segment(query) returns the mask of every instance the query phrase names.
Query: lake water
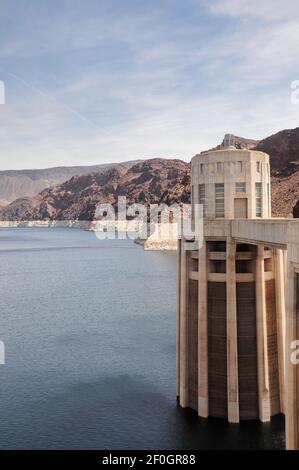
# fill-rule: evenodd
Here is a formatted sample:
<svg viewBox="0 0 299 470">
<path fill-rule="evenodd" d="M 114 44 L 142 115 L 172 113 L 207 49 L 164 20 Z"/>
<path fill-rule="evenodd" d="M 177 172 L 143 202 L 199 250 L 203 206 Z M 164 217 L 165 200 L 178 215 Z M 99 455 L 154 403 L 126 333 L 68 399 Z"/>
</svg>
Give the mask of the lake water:
<svg viewBox="0 0 299 470">
<path fill-rule="evenodd" d="M 1 305 L 0 338 L 6 345 L 6 364 L 0 366 L 0 449 L 147 449 L 284 448 L 283 418 L 279 416 L 266 425 L 256 422 L 228 425 L 225 421 L 213 419 L 199 419 L 194 412 L 180 409 L 176 402 L 175 374 L 176 298 L 176 262 L 174 253 L 146 252 L 131 241 L 99 241 L 93 233 L 72 229 L 0 229 L 0 293 Z"/>
</svg>

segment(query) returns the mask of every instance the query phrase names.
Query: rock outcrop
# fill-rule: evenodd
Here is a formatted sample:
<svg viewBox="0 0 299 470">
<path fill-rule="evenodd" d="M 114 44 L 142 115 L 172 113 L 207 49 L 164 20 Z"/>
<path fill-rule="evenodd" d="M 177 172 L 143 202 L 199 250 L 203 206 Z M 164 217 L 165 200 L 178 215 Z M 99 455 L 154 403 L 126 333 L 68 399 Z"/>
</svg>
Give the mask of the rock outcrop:
<svg viewBox="0 0 299 470">
<path fill-rule="evenodd" d="M 299 128 L 281 131 L 271 136 L 260 141 L 254 149 L 269 153 L 271 160 L 271 170 L 273 176 L 286 177 L 291 175 L 299 170 Z"/>
<path fill-rule="evenodd" d="M 272 179 L 272 215 L 275 217 L 298 217 L 298 211 L 297 211 L 299 196 L 299 127 L 291 130 L 283 130 L 259 142 L 255 148 L 258 150 L 266 152 L 270 155 L 270 159 Z"/>
<path fill-rule="evenodd" d="M 99 164 L 101 165 L 85 166 L 60 167 L 44 169 L 28 170 L 16 170 L 0 171 L 0 207 L 6 205 L 19 198 L 32 197 L 36 195 L 44 189 L 66 181 L 76 175 L 78 176 L 88 174 L 95 172 L 102 173 L 107 170 L 114 167 L 117 164 Z M 123 165 L 129 168 L 137 162 L 131 161 L 133 162 L 124 162 Z"/>
<path fill-rule="evenodd" d="M 190 165 L 180 160 L 157 159 L 146 160 L 136 164 L 130 168 L 121 164 L 109 169 L 103 173 L 98 172 L 80 176 L 75 176 L 63 183 L 43 191 L 34 197 L 18 199 L 0 211 L 0 220 L 90 220 L 94 219 L 96 208 L 99 203 L 110 203 L 117 209 L 118 196 L 126 196 L 128 204 L 136 203 L 149 204 L 155 204 L 164 203 L 171 204 L 190 201 Z"/>
</svg>

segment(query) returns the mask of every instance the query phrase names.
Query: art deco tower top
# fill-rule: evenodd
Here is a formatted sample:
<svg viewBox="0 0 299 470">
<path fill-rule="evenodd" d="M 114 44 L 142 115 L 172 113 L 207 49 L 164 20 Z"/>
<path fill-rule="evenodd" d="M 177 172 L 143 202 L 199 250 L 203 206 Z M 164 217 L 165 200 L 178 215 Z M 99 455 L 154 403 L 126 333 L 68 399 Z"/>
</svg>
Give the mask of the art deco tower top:
<svg viewBox="0 0 299 470">
<path fill-rule="evenodd" d="M 227 134 L 224 139 L 222 146 L 212 150 L 204 152 L 193 157 L 191 164 L 192 186 L 192 202 L 204 205 L 204 215 L 207 219 L 222 218 L 232 219 L 237 218 L 264 219 L 271 218 L 271 197 L 269 156 L 265 153 L 248 149 L 237 149 L 234 145 L 234 136 Z"/>
</svg>

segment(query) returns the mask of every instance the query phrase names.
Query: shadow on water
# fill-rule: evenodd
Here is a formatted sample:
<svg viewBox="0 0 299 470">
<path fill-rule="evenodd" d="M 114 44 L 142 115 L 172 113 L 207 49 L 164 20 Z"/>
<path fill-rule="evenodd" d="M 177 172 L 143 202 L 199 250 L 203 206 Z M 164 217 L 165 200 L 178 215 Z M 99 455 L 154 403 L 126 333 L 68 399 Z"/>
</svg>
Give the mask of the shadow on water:
<svg viewBox="0 0 299 470">
<path fill-rule="evenodd" d="M 184 419 L 186 423 L 186 432 L 195 432 L 197 435 L 197 439 L 191 439 L 198 449 L 227 449 L 236 450 L 240 449 L 247 450 L 255 450 L 274 449 L 281 450 L 285 448 L 285 431 L 284 433 L 285 420 L 283 415 L 278 415 L 272 418 L 271 423 L 262 423 L 259 421 L 244 421 L 239 424 L 229 424 L 225 419 L 209 418 L 207 419 L 199 418 L 196 413 L 192 409 L 185 410 L 178 408 L 179 414 L 185 414 Z"/>
<path fill-rule="evenodd" d="M 95 381 L 77 383 L 67 387 L 63 393 L 52 395 L 46 400 L 29 402 L 18 422 L 11 423 L 13 436 L 14 448 L 58 449 L 62 448 L 77 449 L 81 448 L 92 449 L 260 449 L 284 449 L 283 416 L 276 416 L 269 425 L 256 422 L 245 422 L 239 425 L 229 425 L 225 420 L 197 418 L 196 412 L 189 409 L 183 410 L 175 402 L 171 404 L 156 388 L 137 376 L 122 375 L 118 377 L 104 376 Z M 11 436 L 2 434 L 0 423 L 0 448 L 8 448 L 11 443 Z"/>
</svg>

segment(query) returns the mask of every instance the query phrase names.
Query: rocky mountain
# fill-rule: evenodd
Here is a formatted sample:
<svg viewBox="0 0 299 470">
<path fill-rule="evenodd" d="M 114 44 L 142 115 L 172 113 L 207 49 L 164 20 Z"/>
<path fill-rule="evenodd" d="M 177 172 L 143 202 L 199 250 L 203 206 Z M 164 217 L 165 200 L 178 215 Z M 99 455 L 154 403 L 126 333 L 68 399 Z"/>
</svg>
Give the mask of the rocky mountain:
<svg viewBox="0 0 299 470">
<path fill-rule="evenodd" d="M 273 176 L 286 177 L 299 170 L 299 127 L 294 129 L 281 131 L 271 136 L 260 141 L 255 148 L 258 150 L 268 153 L 271 159 L 271 169 Z"/>
<path fill-rule="evenodd" d="M 44 189 L 63 182 L 76 175 L 83 175 L 95 172 L 101 173 L 115 166 L 115 164 L 100 164 L 102 165 L 85 166 L 57 167 L 45 169 L 29 170 L 16 170 L 0 171 L 0 207 L 6 205 L 19 198 L 30 197 L 35 196 Z M 124 162 L 123 166 L 130 167 L 138 161 L 134 161 L 130 162 Z"/>
<path fill-rule="evenodd" d="M 299 197 L 299 171 L 294 172 L 294 173 L 287 177 L 272 176 L 271 180 L 272 200 L 272 217 L 299 217 L 298 207 Z"/>
<path fill-rule="evenodd" d="M 44 219 L 57 220 L 90 220 L 94 218 L 97 203 L 111 203 L 116 207 L 118 196 L 126 196 L 128 204 L 134 202 L 143 204 L 189 202 L 190 198 L 190 165 L 180 160 L 170 160 L 156 158 L 138 163 L 129 168 L 125 165 L 121 164 L 109 169 L 102 173 L 96 172 L 87 175 L 75 176 L 63 183 L 44 190 L 34 197 L 29 197 L 16 200 L 0 211 L 0 220 L 40 220 Z"/>
<path fill-rule="evenodd" d="M 41 181 L 41 174 L 50 185 L 53 170 L 55 178 L 66 178 L 66 171 L 75 172 L 83 172 L 61 183 L 45 189 L 35 196 L 20 198 L 5 207 L 0 208 L 0 220 L 15 220 L 66 219 L 91 220 L 94 216 L 97 203 L 108 202 L 116 205 L 118 195 L 126 196 L 128 203 L 136 202 L 147 203 L 162 203 L 190 202 L 190 165 L 180 160 L 167 160 L 158 158 L 134 163 L 112 165 L 108 168 L 101 167 L 78 167 L 67 169 L 40 170 L 45 173 L 34 173 L 29 175 L 31 180 Z M 299 217 L 299 128 L 291 130 L 284 130 L 259 142 L 241 137 L 235 137 L 235 143 L 238 148 L 254 148 L 270 154 L 272 177 L 272 213 L 274 217 Z M 0 172 L 0 195 L 2 173 L 17 173 L 15 172 Z"/>
<path fill-rule="evenodd" d="M 286 217 L 299 216 L 299 164 L 299 128 L 284 130 L 279 132 L 259 142 L 255 148 L 270 155 L 270 159 L 272 179 L 272 215 L 275 217 Z"/>
</svg>

